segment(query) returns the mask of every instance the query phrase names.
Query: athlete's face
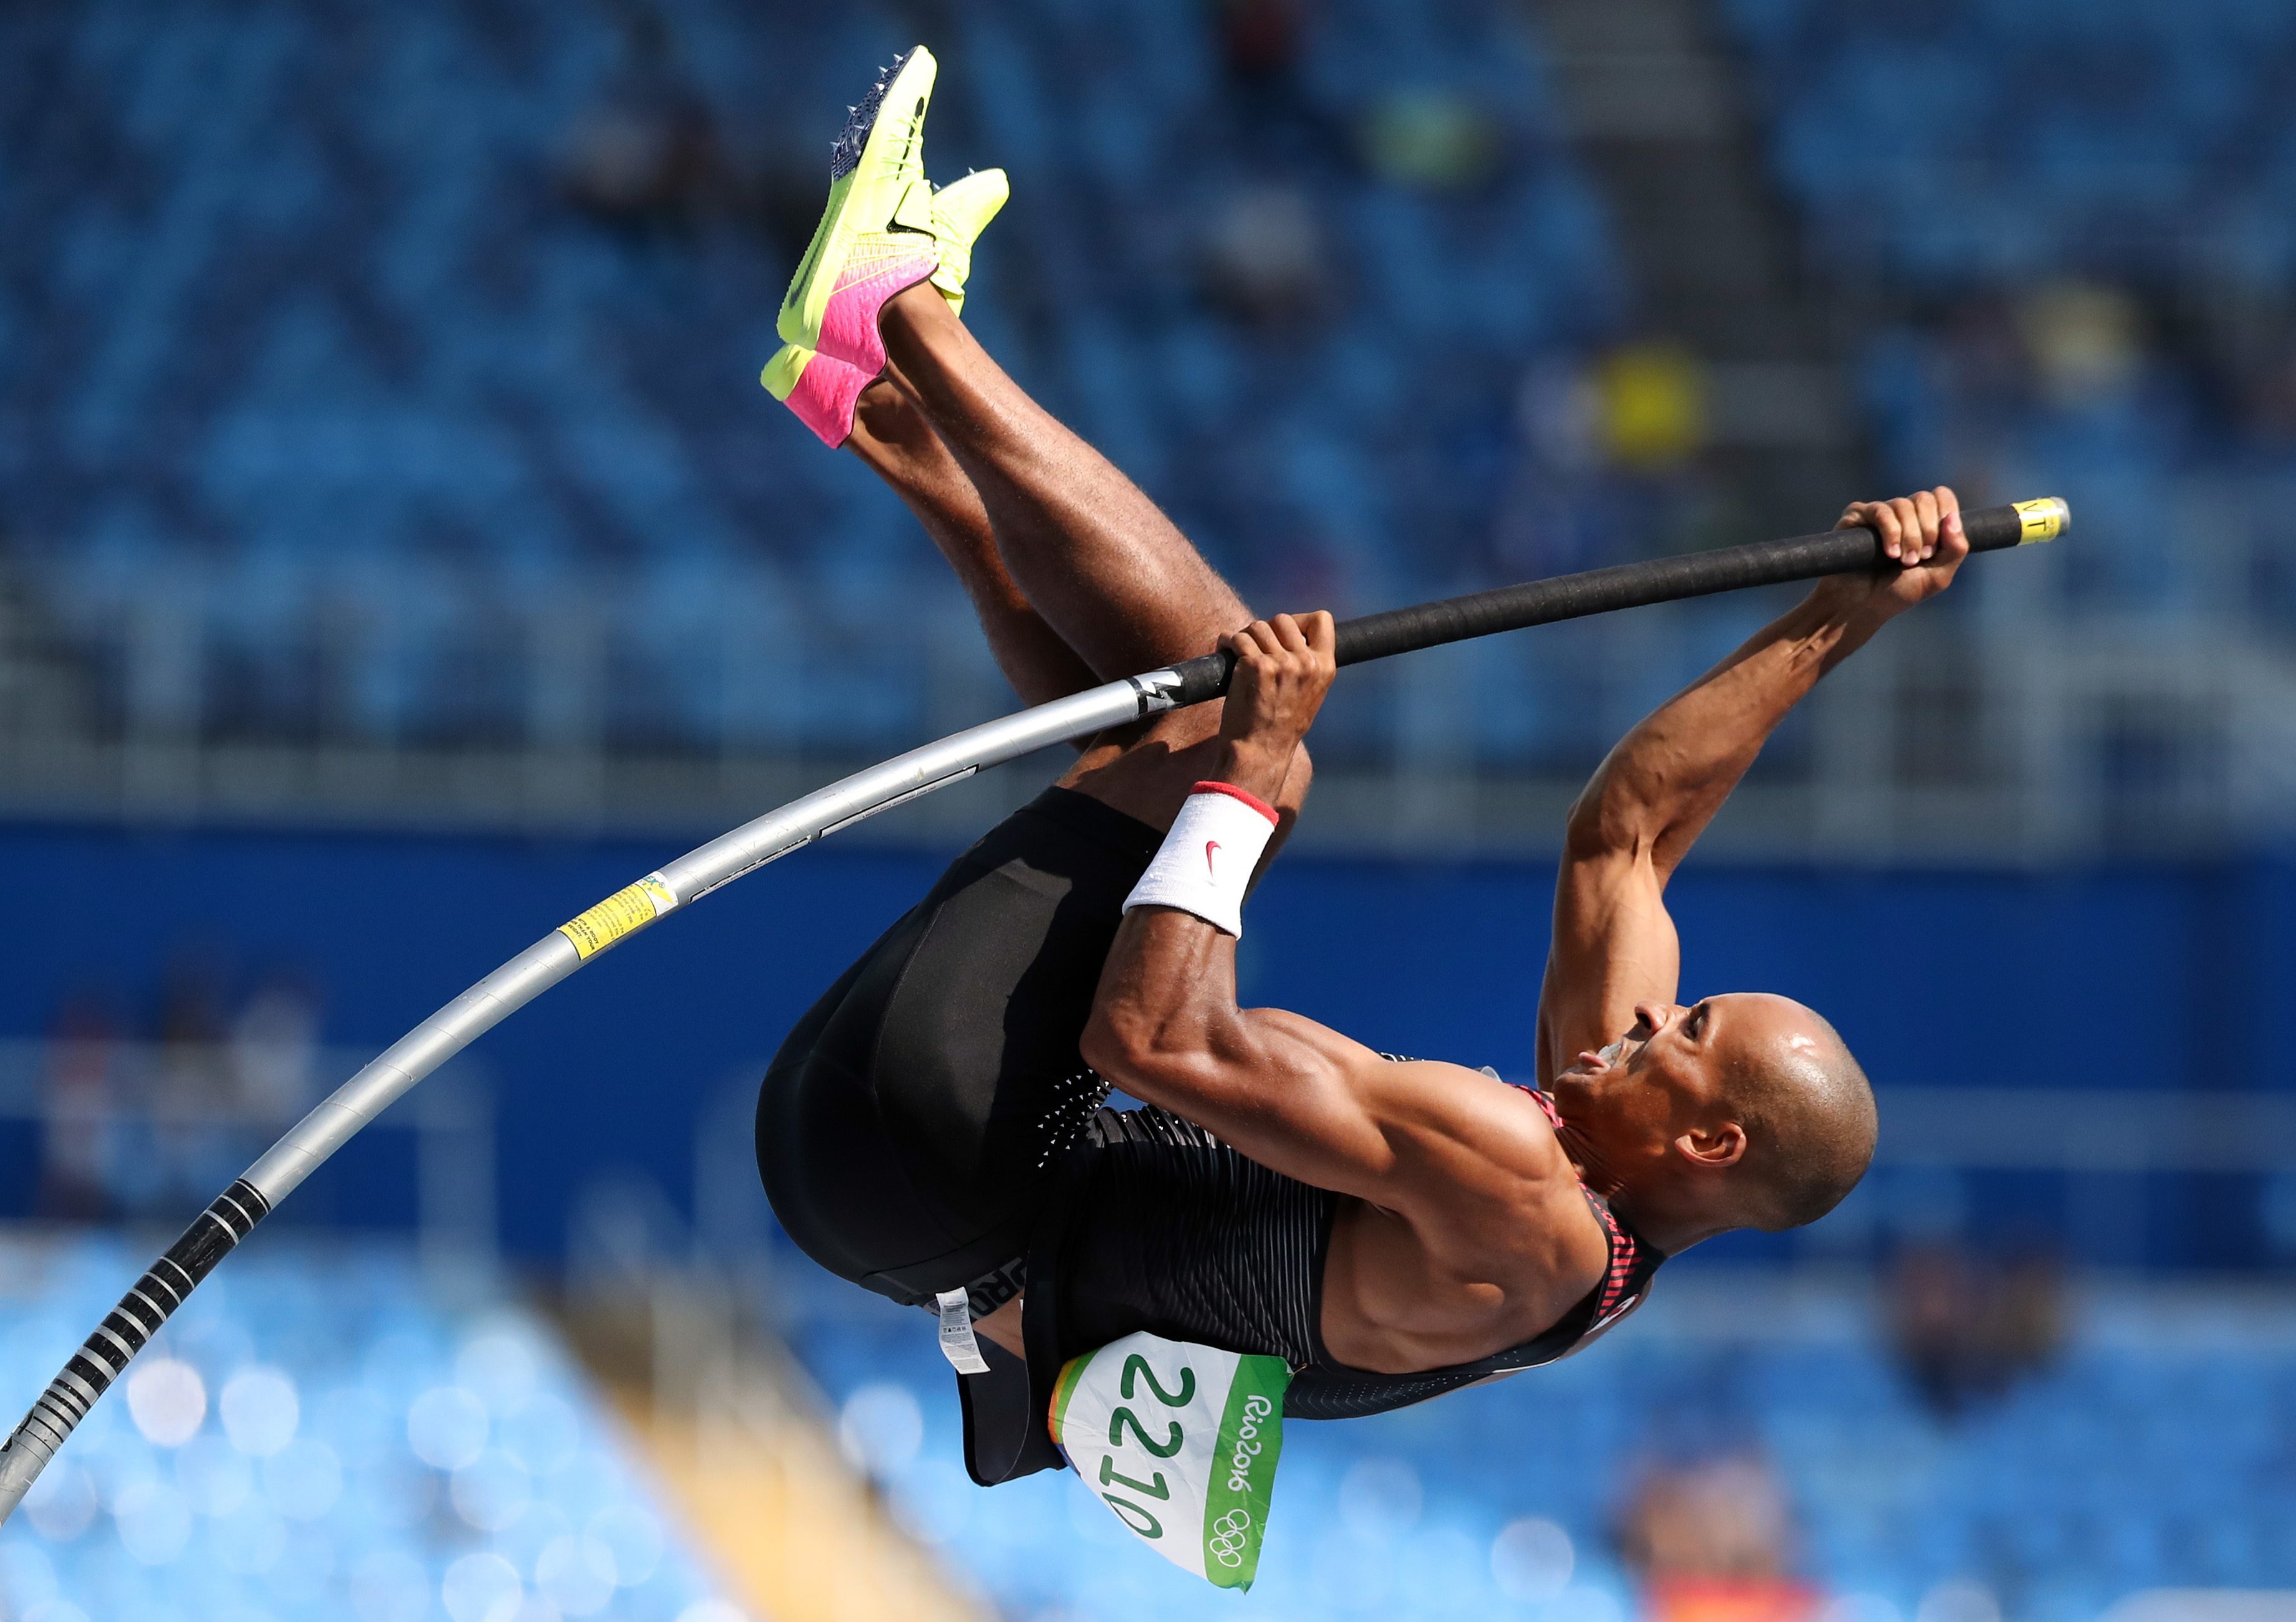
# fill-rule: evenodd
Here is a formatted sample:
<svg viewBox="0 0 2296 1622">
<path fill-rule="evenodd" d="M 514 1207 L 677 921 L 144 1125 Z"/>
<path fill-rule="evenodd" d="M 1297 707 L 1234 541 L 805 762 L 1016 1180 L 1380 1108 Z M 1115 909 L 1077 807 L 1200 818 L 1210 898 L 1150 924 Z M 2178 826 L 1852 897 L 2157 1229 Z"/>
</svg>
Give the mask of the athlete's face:
<svg viewBox="0 0 2296 1622">
<path fill-rule="evenodd" d="M 1636 1006 L 1634 1025 L 1602 1049 L 1583 1052 L 1570 1067 L 1554 1077 L 1550 1088 L 1558 1109 L 1595 1165 L 1621 1184 L 1679 1153 L 1723 1154 L 1734 1159 L 1744 1140 L 1726 1103 L 1726 1080 L 1742 1065 L 1757 1064 L 1800 1042 L 1810 1042 L 1808 1012 L 1790 999 L 1762 994 L 1720 995 L 1688 1005 L 1645 1002 Z"/>
</svg>

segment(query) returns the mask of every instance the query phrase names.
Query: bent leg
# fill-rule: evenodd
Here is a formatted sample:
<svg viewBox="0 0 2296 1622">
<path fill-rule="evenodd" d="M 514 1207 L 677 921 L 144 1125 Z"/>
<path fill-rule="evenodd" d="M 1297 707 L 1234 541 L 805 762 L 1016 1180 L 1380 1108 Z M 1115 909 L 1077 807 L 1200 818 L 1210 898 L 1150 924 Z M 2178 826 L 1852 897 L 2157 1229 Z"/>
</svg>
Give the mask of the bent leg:
<svg viewBox="0 0 2296 1622">
<path fill-rule="evenodd" d="M 1220 637 L 1253 618 L 1242 602 L 1154 504 L 1113 465 L 1025 395 L 938 299 L 903 294 L 887 305 L 882 321 L 893 379 L 918 405 L 978 494 L 1009 573 L 1039 614 L 1102 679 L 1113 679 L 1215 651 Z M 1091 747 L 1062 782 L 1159 829 L 1168 827 L 1192 783 L 1217 769 L 1218 709 L 1205 704 L 1109 734 Z M 1307 791 L 1309 768 L 1303 750 L 1278 802 L 1286 834 Z"/>
<path fill-rule="evenodd" d="M 972 601 L 1000 668 L 1025 703 L 1043 703 L 1095 684 L 1097 676 L 1037 610 L 1004 564 L 1001 550 L 1004 532 L 992 524 L 980 494 L 912 399 L 882 380 L 862 393 L 848 446 L 903 499 L 950 564 Z M 1218 709 L 1205 705 L 1107 735 L 1085 747 L 1079 765 L 1062 781 L 1158 828 L 1168 827 L 1190 784 L 1211 772 Z M 1308 784 L 1304 755 L 1278 802 L 1287 832 Z M 1144 656 L 1143 669 L 1170 659 Z M 1238 602 L 1234 610 L 1245 623 L 1249 615 Z"/>
<path fill-rule="evenodd" d="M 848 446 L 890 486 L 914 514 L 951 567 L 970 598 L 1000 668 L 1024 703 L 1036 706 L 1095 685 L 1096 676 L 1033 607 L 1000 558 L 996 537 L 979 493 L 913 401 L 888 381 L 873 382 L 860 396 Z"/>
<path fill-rule="evenodd" d="M 769 1068 L 760 1094 L 756 1136 L 761 1177 L 791 1237 L 830 1271 L 909 1305 L 922 1305 L 941 1290 L 976 1283 L 1026 1253 L 1059 1159 L 1103 1101 L 1106 1087 L 1086 1067 L 1078 1048 L 1124 898 L 1156 852 L 1158 835 L 1090 799 L 1050 790 L 961 855 L 918 905 L 895 922 L 797 1025 Z M 976 1306 L 985 1315 L 1013 1293 L 1006 1288 Z"/>
<path fill-rule="evenodd" d="M 882 322 L 894 378 L 919 404 L 977 490 L 994 525 L 1004 563 L 1035 607 L 1103 680 L 1115 679 L 1214 650 L 1218 638 L 1252 618 L 1236 594 L 1152 502 L 1108 461 L 1035 403 L 1005 373 L 929 288 L 898 297 L 886 306 Z"/>
</svg>

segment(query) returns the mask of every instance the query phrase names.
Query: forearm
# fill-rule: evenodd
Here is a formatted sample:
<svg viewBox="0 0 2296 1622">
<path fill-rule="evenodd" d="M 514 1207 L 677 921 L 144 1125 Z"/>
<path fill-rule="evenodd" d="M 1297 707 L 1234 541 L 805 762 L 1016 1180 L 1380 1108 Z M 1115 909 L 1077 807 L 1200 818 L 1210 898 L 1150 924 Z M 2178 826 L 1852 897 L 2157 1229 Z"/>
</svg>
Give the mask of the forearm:
<svg viewBox="0 0 2296 1622">
<path fill-rule="evenodd" d="M 1303 626 L 1288 616 L 1254 623 L 1224 644 L 1236 656 L 1211 775 L 1189 795 L 1132 893 L 1106 961 L 1085 1039 L 1085 1056 L 1101 1073 L 1201 1122 L 1203 1096 L 1256 1069 L 1253 1035 L 1235 1000 L 1234 947 L 1246 890 L 1281 822 L 1271 803 L 1281 794 L 1333 671 L 1330 615 L 1318 612 Z"/>
<path fill-rule="evenodd" d="M 1234 1000 L 1234 939 L 1185 912 L 1144 906 L 1128 913 L 1112 946 L 1082 1044 L 1083 1057 L 1102 1077 L 1135 1095 L 1188 1120 L 1269 1169 L 1321 1187 L 1398 1204 L 1397 1153 L 1387 1123 L 1373 1102 L 1393 1068 L 1369 1049 L 1308 1020 L 1277 1010 L 1241 1010 Z"/>
<path fill-rule="evenodd" d="M 1598 845 L 1603 848 L 1649 848 L 1663 864 L 1677 858 L 1725 802 L 1775 727 L 1825 673 L 1871 637 L 1885 618 L 1824 582 L 1803 602 L 1760 631 L 1695 683 L 1636 725 L 1611 752 L 1573 808 L 1570 833 L 1574 846 Z"/>
</svg>

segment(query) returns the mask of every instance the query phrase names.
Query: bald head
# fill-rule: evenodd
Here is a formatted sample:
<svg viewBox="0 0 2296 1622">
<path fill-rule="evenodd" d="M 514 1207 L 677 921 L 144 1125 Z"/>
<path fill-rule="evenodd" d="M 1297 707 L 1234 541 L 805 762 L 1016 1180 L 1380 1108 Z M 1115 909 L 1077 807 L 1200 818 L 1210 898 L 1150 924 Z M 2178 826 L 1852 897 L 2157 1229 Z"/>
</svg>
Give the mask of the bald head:
<svg viewBox="0 0 2296 1622">
<path fill-rule="evenodd" d="M 1745 1190 L 1746 1225 L 1774 1232 L 1814 1222 L 1833 1208 L 1859 1181 L 1872 1160 L 1878 1134 L 1878 1111 L 1866 1076 L 1829 1021 L 1799 1004 L 1778 998 L 1775 1017 L 1761 1021 L 1767 1028 L 1734 1054 L 1723 1077 L 1724 1099 L 1747 1135 L 1746 1155 L 1735 1169 Z"/>
<path fill-rule="evenodd" d="M 1783 1229 L 1815 1221 L 1834 1207 L 1861 1178 L 1873 1156 L 1879 1121 L 1866 1077 L 1831 1024 L 1797 1001 L 1767 994 L 1730 992 L 1693 1004 L 1636 1004 L 1635 1026 L 1621 1037 L 1551 1076 L 1547 1088 L 1570 1132 L 1575 1157 L 1598 1169 L 1614 1205 L 1651 1242 L 1671 1252 L 1731 1228 Z"/>
</svg>

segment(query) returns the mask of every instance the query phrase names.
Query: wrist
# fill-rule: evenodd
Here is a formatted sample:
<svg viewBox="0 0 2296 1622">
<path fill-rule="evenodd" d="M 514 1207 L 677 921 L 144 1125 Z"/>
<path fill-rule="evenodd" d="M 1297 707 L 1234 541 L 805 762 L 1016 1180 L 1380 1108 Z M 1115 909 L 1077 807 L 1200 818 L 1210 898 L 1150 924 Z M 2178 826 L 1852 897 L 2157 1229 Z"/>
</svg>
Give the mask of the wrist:
<svg viewBox="0 0 2296 1622">
<path fill-rule="evenodd" d="M 1214 774 L 1217 779 L 1246 791 L 1272 804 L 1278 797 L 1288 772 L 1297 741 L 1248 737 L 1225 740 Z"/>
<path fill-rule="evenodd" d="M 1229 937 L 1241 937 L 1242 909 L 1253 876 L 1280 823 L 1279 813 L 1256 792 L 1224 779 L 1198 781 L 1175 817 L 1162 842 L 1123 905 L 1125 913 L 1144 906 L 1169 908 L 1191 913 Z"/>
<path fill-rule="evenodd" d="M 1906 607 L 1887 586 L 1889 582 L 1863 576 L 1835 576 L 1817 581 L 1804 606 L 1814 617 L 1813 631 L 1821 635 L 1836 637 L 1846 635 L 1863 640 Z"/>
</svg>

